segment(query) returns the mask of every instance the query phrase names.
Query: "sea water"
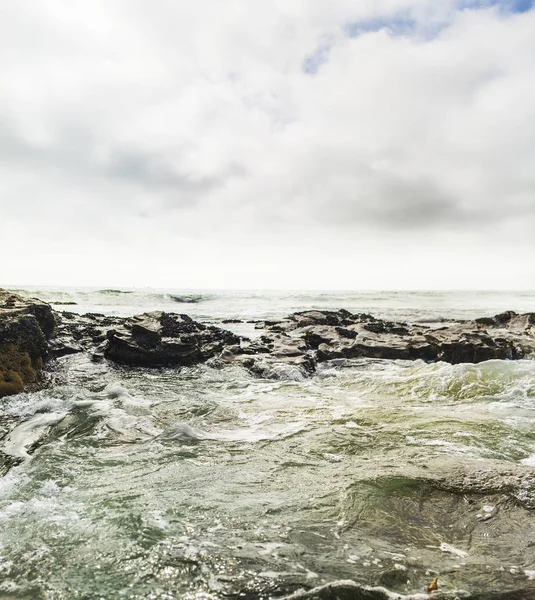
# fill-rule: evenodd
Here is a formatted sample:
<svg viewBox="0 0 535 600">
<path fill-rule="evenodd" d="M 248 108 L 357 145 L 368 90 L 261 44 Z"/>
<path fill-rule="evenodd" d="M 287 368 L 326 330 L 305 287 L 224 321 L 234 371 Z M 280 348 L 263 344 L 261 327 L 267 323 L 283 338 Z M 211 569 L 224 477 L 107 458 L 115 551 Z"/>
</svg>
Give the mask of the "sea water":
<svg viewBox="0 0 535 600">
<path fill-rule="evenodd" d="M 449 490 L 431 483 L 442 470 L 476 465 L 478 470 L 535 465 L 535 361 L 490 361 L 476 365 L 364 359 L 323 363 L 309 380 L 282 372 L 277 379 L 261 379 L 236 366 L 221 368 L 207 364 L 181 369 L 131 369 L 74 354 L 50 364 L 56 384 L 48 389 L 3 399 L 0 408 L 5 475 L 0 481 L 0 599 L 166 599 L 275 598 L 337 579 L 349 579 L 406 593 L 422 592 L 437 573 L 442 590 L 507 590 L 529 585 L 535 574 L 535 539 L 532 508 L 535 495 L 528 476 L 519 488 Z M 504 310 L 535 311 L 535 293 L 463 292 L 208 292 L 204 291 L 31 289 L 22 292 L 56 303 L 55 309 L 126 316 L 151 310 L 174 311 L 220 325 L 226 320 L 254 321 L 279 318 L 295 310 L 344 308 L 394 320 L 429 322 L 435 326 L 458 319 L 491 315 Z M 255 323 L 222 325 L 254 331 Z"/>
</svg>

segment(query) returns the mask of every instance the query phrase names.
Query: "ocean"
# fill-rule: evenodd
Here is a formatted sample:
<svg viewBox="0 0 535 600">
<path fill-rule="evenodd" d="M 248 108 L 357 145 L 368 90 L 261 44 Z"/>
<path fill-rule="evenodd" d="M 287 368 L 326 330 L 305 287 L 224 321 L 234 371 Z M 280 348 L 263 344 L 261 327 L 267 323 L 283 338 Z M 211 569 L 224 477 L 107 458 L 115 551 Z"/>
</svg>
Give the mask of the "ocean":
<svg viewBox="0 0 535 600">
<path fill-rule="evenodd" d="M 3 399 L 0 407 L 3 454 L 16 458 L 15 464 L 0 481 L 0 599 L 87 600 L 109 599 L 166 600 L 273 599 L 336 580 L 349 579 L 406 594 L 422 592 L 437 574 L 441 590 L 480 592 L 528 588 L 535 583 L 535 476 L 535 360 L 489 361 L 475 365 L 365 359 L 326 361 L 310 379 L 282 372 L 277 379 L 262 379 L 237 366 L 223 367 L 210 363 L 179 369 L 126 368 L 80 354 L 63 357 L 49 365 L 55 382 L 48 388 Z M 277 319 L 297 310 L 343 308 L 391 320 L 428 323 L 437 328 L 451 321 L 492 315 L 507 310 L 535 313 L 535 292 L 249 292 L 245 291 L 49 289 L 29 288 L 15 291 L 51 302 L 58 311 L 126 316 L 154 310 L 177 312 L 251 336 L 260 335 L 256 321 Z"/>
</svg>

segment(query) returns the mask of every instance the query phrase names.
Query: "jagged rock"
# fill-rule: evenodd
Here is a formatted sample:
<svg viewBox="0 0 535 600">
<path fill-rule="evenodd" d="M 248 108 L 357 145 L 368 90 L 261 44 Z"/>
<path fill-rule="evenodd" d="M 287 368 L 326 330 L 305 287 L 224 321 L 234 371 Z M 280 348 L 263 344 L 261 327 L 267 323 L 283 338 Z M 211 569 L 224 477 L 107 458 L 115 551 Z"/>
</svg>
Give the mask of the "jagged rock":
<svg viewBox="0 0 535 600">
<path fill-rule="evenodd" d="M 110 328 L 115 327 L 120 327 L 124 322 L 124 318 L 112 317 L 94 313 L 90 313 L 83 315 L 79 315 L 69 312 L 63 312 L 57 315 L 57 323 L 56 334 L 53 339 L 49 342 L 49 352 L 50 356 L 56 358 L 67 355 L 87 351 L 93 351 L 100 345 L 107 340 L 107 333 Z"/>
<path fill-rule="evenodd" d="M 436 329 L 419 324 L 398 323 L 380 320 L 365 314 L 352 314 L 345 310 L 337 311 L 311 311 L 296 313 L 277 323 L 269 322 L 266 327 L 272 336 L 273 353 L 277 353 L 279 347 L 288 346 L 286 335 L 304 342 L 309 351 L 316 351 L 318 360 L 323 361 L 335 358 L 374 358 L 436 361 L 440 360 L 452 363 L 471 362 L 475 363 L 491 359 L 518 359 L 535 350 L 535 313 L 519 315 L 513 312 L 504 313 L 493 318 L 462 322 Z M 294 342 L 295 347 L 299 347 L 298 342 Z"/>
<path fill-rule="evenodd" d="M 238 361 L 255 374 L 266 377 L 307 376 L 314 372 L 317 363 L 335 359 L 371 358 L 475 363 L 491 359 L 518 359 L 535 353 L 535 313 L 519 314 L 511 311 L 473 321 L 459 321 L 445 327 L 435 328 L 420 324 L 385 321 L 364 313 L 353 314 L 346 310 L 330 311 L 313 310 L 298 312 L 278 321 L 255 322 L 255 327 L 264 331 L 256 340 L 248 340 L 223 329 L 198 323 L 187 316 L 161 312 L 149 313 L 127 319 L 89 313 L 81 316 L 70 312 L 55 313 L 49 305 L 37 300 L 28 300 L 0 290 L 0 351 L 3 357 L 0 367 L 3 394 L 20 392 L 24 385 L 35 380 L 44 358 L 61 356 L 79 352 L 91 352 L 95 360 L 105 358 L 124 364 L 151 367 L 194 364 L 218 357 L 224 362 Z"/>
<path fill-rule="evenodd" d="M 240 344 L 240 338 L 228 331 L 196 322 L 188 316 L 159 312 L 153 312 L 127 319 L 122 328 L 113 329 L 108 332 L 108 341 L 104 351 L 105 357 L 116 362 L 129 365 L 153 367 L 183 365 L 190 365 L 205 361 L 221 353 L 225 347 Z"/>
<path fill-rule="evenodd" d="M 56 326 L 56 316 L 49 305 L 36 299 L 28 299 L 4 290 L 0 290 L 0 397 L 13 394 L 20 393 L 26 385 L 37 382 L 44 361 L 47 357 L 48 349 L 48 339 L 54 334 Z"/>
<path fill-rule="evenodd" d="M 474 321 L 460 321 L 439 329 L 419 324 L 398 323 L 378 319 L 368 314 L 352 314 L 346 310 L 332 311 L 313 310 L 295 313 L 282 320 L 257 323 L 256 328 L 265 330 L 265 335 L 251 343 L 242 343 L 242 354 L 254 355 L 243 361 L 244 366 L 254 373 L 263 376 L 291 373 L 290 365 L 298 366 L 304 374 L 313 373 L 317 362 L 339 359 L 367 358 L 436 361 L 443 361 L 451 363 L 476 363 L 492 359 L 519 359 L 535 353 L 535 313 L 519 315 L 511 311 L 489 318 L 478 319 Z M 288 366 L 284 369 L 280 368 L 281 361 Z"/>
</svg>

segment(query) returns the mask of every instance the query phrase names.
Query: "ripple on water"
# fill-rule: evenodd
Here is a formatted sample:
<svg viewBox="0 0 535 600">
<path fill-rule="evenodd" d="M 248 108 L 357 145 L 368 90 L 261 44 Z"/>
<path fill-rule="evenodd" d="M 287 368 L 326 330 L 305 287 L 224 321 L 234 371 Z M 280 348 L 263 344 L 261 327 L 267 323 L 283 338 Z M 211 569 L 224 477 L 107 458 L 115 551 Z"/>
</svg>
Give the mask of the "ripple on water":
<svg viewBox="0 0 535 600">
<path fill-rule="evenodd" d="M 490 458 L 513 462 L 534 454 L 535 440 L 532 433 L 535 363 L 494 361 L 477 365 L 450 365 L 368 360 L 334 362 L 320 366 L 319 376 L 304 380 L 259 380 L 240 368 L 216 369 L 209 366 L 153 371 L 99 366 L 92 372 L 78 356 L 64 361 L 72 367 L 54 390 L 16 397 L 2 404 L 3 414 L 13 420 L 10 430 L 43 414 L 68 412 L 61 422 L 49 424 L 35 452 L 0 481 L 0 523 L 5 581 L 30 598 L 186 598 L 236 596 L 255 598 L 288 594 L 298 587 L 349 577 L 404 592 L 424 589 L 434 571 L 440 571 L 444 588 L 466 587 L 466 582 L 506 589 L 533 570 L 530 501 L 531 488 L 517 488 L 514 493 L 438 488 L 424 469 L 439 457 L 446 465 L 473 459 L 484 468 Z M 451 547 L 468 556 L 442 550 Z"/>
</svg>

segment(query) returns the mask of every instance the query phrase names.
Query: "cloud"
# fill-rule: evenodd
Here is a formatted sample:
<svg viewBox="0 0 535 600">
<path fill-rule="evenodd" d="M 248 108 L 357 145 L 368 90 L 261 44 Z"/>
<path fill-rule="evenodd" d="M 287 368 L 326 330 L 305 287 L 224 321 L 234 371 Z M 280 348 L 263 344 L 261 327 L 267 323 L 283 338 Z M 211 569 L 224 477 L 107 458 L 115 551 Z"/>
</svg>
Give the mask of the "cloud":
<svg viewBox="0 0 535 600">
<path fill-rule="evenodd" d="M 331 3 L 279 0 L 269 3 L 204 0 L 186 7 L 170 0 L 95 2 L 55 0 L 45 3 L 29 0 L 23 4 L 5 3 L 0 21 L 0 240 L 4 254 L 17 243 L 23 255 L 48 252 L 55 257 L 75 251 L 90 265 L 93 257 L 112 252 L 137 265 L 144 257 L 157 257 L 163 266 L 157 277 L 145 272 L 138 284 L 175 286 L 175 278 L 211 287 L 224 265 L 236 260 L 226 284 L 246 288 L 260 256 L 267 275 L 263 286 L 293 286 L 296 273 L 285 267 L 296 260 L 304 274 L 302 286 L 347 285 L 344 272 L 315 280 L 298 257 L 352 256 L 373 244 L 376 252 L 361 267 L 363 275 L 382 266 L 385 287 L 399 284 L 385 260 L 393 259 L 392 239 L 414 257 L 423 246 L 430 255 L 447 256 L 452 265 L 440 285 L 457 287 L 464 282 L 485 286 L 495 278 L 496 251 L 518 262 L 524 275 L 519 285 L 534 285 L 535 171 L 535 10 L 529 1 L 335 0 Z M 39 269 L 28 261 L 23 270 L 5 266 L 2 279 L 31 284 Z M 469 252 L 481 256 L 477 279 L 459 277 Z M 87 270 L 95 284 L 115 276 L 113 265 L 101 264 Z M 426 287 L 427 273 L 417 268 L 406 273 L 408 286 Z M 181 266 L 197 257 L 202 275 Z M 47 274 L 59 284 L 66 278 L 59 267 Z"/>
</svg>

